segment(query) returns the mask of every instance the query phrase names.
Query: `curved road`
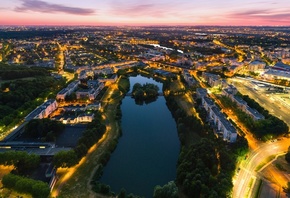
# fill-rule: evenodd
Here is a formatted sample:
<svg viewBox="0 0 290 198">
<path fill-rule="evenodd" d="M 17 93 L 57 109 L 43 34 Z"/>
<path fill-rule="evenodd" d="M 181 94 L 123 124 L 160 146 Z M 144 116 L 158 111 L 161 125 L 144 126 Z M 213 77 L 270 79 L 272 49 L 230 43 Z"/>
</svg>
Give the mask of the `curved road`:
<svg viewBox="0 0 290 198">
<path fill-rule="evenodd" d="M 233 198 L 238 198 L 251 197 L 252 189 L 256 180 L 257 175 L 256 168 L 268 158 L 271 156 L 280 154 L 285 153 L 290 145 L 290 140 L 286 138 L 283 139 L 275 142 L 261 143 L 257 149 L 250 151 L 246 160 L 241 163 L 240 167 L 240 171 L 236 178 L 234 182 L 233 194 Z M 259 104 L 268 110 L 272 114 L 277 116 L 277 115 L 289 125 L 290 125 L 290 118 L 288 113 L 289 111 L 288 107 L 287 107 L 276 101 L 269 95 L 253 90 L 253 88 L 249 81 L 245 79 L 244 80 L 231 78 L 233 79 L 230 79 L 241 93 L 247 95 L 251 98 L 255 99 Z"/>
<path fill-rule="evenodd" d="M 285 138 L 279 141 L 267 143 L 262 143 L 258 149 L 252 151 L 248 154 L 248 158 L 240 165 L 240 171 L 238 175 L 234 184 L 233 193 L 233 198 L 239 198 L 250 197 L 251 191 L 257 175 L 256 169 L 263 161 L 271 156 L 280 154 L 285 153 L 290 145 L 290 140 L 287 138 Z"/>
</svg>

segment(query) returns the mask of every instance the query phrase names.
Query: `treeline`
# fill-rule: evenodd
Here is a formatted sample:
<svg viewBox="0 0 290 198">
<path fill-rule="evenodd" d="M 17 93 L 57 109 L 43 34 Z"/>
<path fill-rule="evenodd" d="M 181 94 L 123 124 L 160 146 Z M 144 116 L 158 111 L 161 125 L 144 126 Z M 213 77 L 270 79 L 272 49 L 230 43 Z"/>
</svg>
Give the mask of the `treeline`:
<svg viewBox="0 0 290 198">
<path fill-rule="evenodd" d="M 35 180 L 20 176 L 9 173 L 3 177 L 2 182 L 3 186 L 6 188 L 12 189 L 20 193 L 31 194 L 33 197 L 38 198 L 46 198 L 48 197 L 50 193 L 50 189 L 47 183 L 45 183 L 41 181 Z"/>
<path fill-rule="evenodd" d="M 40 162 L 40 156 L 35 154 L 29 154 L 23 151 L 7 151 L 0 153 L 0 165 L 9 166 L 15 166 L 11 173 L 3 176 L 2 181 L 3 187 L 14 190 L 20 193 L 30 194 L 34 197 L 41 198 L 47 198 L 50 193 L 50 189 L 47 183 L 41 181 L 30 179 L 23 176 L 29 174 L 39 166 Z"/>
<path fill-rule="evenodd" d="M 56 154 L 53 159 L 53 162 L 56 167 L 71 167 L 77 164 L 81 158 L 85 156 L 87 152 L 91 147 L 92 146 L 99 141 L 99 140 L 104 134 L 106 130 L 106 126 L 103 124 L 103 120 L 101 115 L 99 112 L 95 112 L 95 117 L 93 121 L 87 125 L 87 127 L 82 136 L 78 141 L 77 145 L 73 150 L 67 151 L 63 151 Z"/>
<path fill-rule="evenodd" d="M 232 182 L 232 178 L 234 174 L 235 166 L 235 159 L 229 150 L 225 148 L 224 143 L 217 140 L 202 139 L 199 143 L 190 146 L 190 148 L 182 150 L 179 157 L 177 172 L 177 177 L 176 181 L 178 185 L 182 186 L 182 191 L 189 197 L 195 198 L 204 197 L 229 197 L 231 190 L 233 186 Z"/>
<path fill-rule="evenodd" d="M 289 145 L 288 150 L 285 156 L 285 160 L 289 163 L 287 164 L 290 164 L 290 147 Z"/>
<path fill-rule="evenodd" d="M 195 47 L 186 47 L 184 48 L 188 51 L 194 51 L 200 53 L 204 55 L 209 55 L 220 54 L 224 54 L 225 52 L 220 48 L 213 48 L 203 47 L 199 47 L 193 46 Z"/>
<path fill-rule="evenodd" d="M 177 104 L 178 97 L 170 95 L 166 97 L 167 105 L 176 121 L 182 148 L 179 157 L 177 167 L 177 176 L 175 182 L 178 187 L 179 195 L 183 195 L 185 197 L 197 198 L 202 197 L 229 197 L 233 188 L 232 179 L 234 174 L 237 158 L 243 155 L 247 152 L 248 146 L 246 139 L 240 136 L 237 138 L 237 142 L 230 144 L 215 136 L 213 131 L 207 122 L 206 113 L 200 106 L 196 108 L 203 122 L 194 116 L 188 116 L 184 110 Z M 189 144 L 187 139 L 192 136 L 188 135 L 191 133 L 196 133 L 198 138 Z M 175 184 L 165 186 L 168 192 L 175 192 Z M 162 86 L 166 90 L 170 84 L 169 80 Z M 157 198 L 163 197 L 164 193 L 161 187 L 160 196 L 153 196 Z M 175 197 L 174 193 L 170 195 L 167 194 L 168 197 Z"/>
<path fill-rule="evenodd" d="M 27 171 L 32 170 L 38 167 L 40 163 L 40 156 L 33 154 L 28 154 L 27 152 L 21 151 L 8 151 L 4 152 L 0 152 L 0 164 L 6 166 L 14 165 L 14 172 L 19 174 L 24 175 Z"/>
<path fill-rule="evenodd" d="M 109 160 L 112 152 L 114 151 L 117 146 L 119 136 L 115 139 L 112 139 L 109 143 L 109 144 L 105 152 L 102 153 L 99 159 L 99 166 L 94 175 L 90 183 L 92 186 L 92 190 L 97 193 L 104 195 L 115 195 L 114 191 L 113 193 L 110 186 L 99 181 L 103 173 L 103 169 Z M 121 102 L 120 102 L 117 107 L 117 108 L 115 116 L 115 120 L 120 124 L 122 115 L 121 108 L 120 109 Z M 122 132 L 120 128 L 120 132 L 119 135 L 123 135 L 122 134 Z M 124 194 L 124 192 L 121 193 Z M 126 196 L 126 191 L 125 194 Z"/>
<path fill-rule="evenodd" d="M 46 69 L 38 67 L 34 67 L 18 66 L 6 66 L 0 65 L 0 76 L 2 80 L 12 80 L 16 79 L 29 77 L 44 76 L 49 76 L 50 74 L 50 72 Z"/>
<path fill-rule="evenodd" d="M 169 182 L 163 186 L 158 186 L 160 185 L 155 186 L 153 196 L 153 198 L 178 198 L 178 188 L 175 183 L 174 181 L 171 181 Z"/>
<path fill-rule="evenodd" d="M 170 95 L 166 97 L 166 102 L 167 106 L 171 112 L 175 120 L 177 125 L 178 134 L 182 145 L 184 145 L 186 140 L 186 134 L 191 133 L 196 133 L 201 136 L 205 135 L 204 134 L 204 129 L 200 120 L 194 116 L 193 115 L 189 116 L 182 108 L 180 108 L 174 97 L 175 96 Z"/>
<path fill-rule="evenodd" d="M 25 127 L 23 135 L 24 137 L 33 138 L 39 138 L 43 141 L 49 142 L 50 141 L 55 141 L 57 136 L 65 129 L 65 125 L 58 121 L 47 119 L 49 118 L 44 118 L 46 119 L 34 119 L 29 122 L 25 125 Z"/>
<path fill-rule="evenodd" d="M 233 36 L 223 39 L 223 41 L 221 42 L 225 43 L 225 44 L 233 47 L 237 45 L 246 45 L 253 46 L 257 45 L 267 49 L 274 46 L 281 46 L 281 45 L 283 42 L 283 40 L 281 40 L 277 37 L 273 37 L 267 36 L 264 37 L 256 36 L 250 39 L 246 36 L 237 36 L 231 35 Z"/>
<path fill-rule="evenodd" d="M 243 99 L 247 102 L 248 106 L 255 109 L 263 115 L 264 115 L 265 119 L 255 121 L 246 113 L 237 107 L 237 104 L 231 101 L 228 97 L 222 96 L 221 95 L 220 99 L 224 106 L 231 108 L 234 113 L 235 111 L 235 113 L 241 122 L 244 123 L 247 128 L 258 138 L 268 139 L 272 136 L 273 137 L 277 137 L 286 133 L 288 133 L 289 129 L 289 128 L 285 122 L 276 117 L 272 115 L 266 110 L 258 104 L 258 103 L 251 99 L 247 96 L 242 96 Z"/>
<path fill-rule="evenodd" d="M 0 38 L 5 39 L 25 39 L 37 37 L 56 37 L 57 35 L 61 35 L 75 31 L 76 30 L 46 30 L 44 29 L 36 31 L 33 29 L 29 30 L 17 31 L 0 31 Z"/>
<path fill-rule="evenodd" d="M 1 84 L 0 101 L 0 126 L 6 126 L 12 123 L 16 124 L 35 108 L 43 102 L 45 98 L 54 96 L 53 94 L 57 92 L 62 87 L 65 85 L 65 81 L 61 80 L 56 80 L 51 77 L 37 77 L 36 79 L 30 80 L 18 80 L 7 82 Z"/>
</svg>

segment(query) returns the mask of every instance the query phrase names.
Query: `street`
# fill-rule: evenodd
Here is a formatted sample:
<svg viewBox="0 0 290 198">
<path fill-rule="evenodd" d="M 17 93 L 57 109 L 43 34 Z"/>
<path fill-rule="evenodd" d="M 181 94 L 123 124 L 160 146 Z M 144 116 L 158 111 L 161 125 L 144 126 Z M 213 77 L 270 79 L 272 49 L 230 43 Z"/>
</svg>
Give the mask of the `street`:
<svg viewBox="0 0 290 198">
<path fill-rule="evenodd" d="M 240 166 L 240 170 L 234 182 L 233 197 L 236 198 L 253 197 L 252 191 L 257 178 L 259 178 L 257 167 L 266 162 L 271 158 L 275 156 L 280 154 L 285 153 L 290 145 L 290 140 L 287 138 L 282 138 L 284 139 L 275 140 L 265 143 L 260 143 L 258 148 L 249 152 L 247 159 L 242 162 Z M 242 79 L 232 78 L 228 80 L 236 87 L 241 94 L 246 95 L 253 99 L 266 109 L 272 114 L 276 116 L 286 122 L 289 127 L 290 125 L 290 118 L 288 114 L 290 110 L 290 106 L 286 102 L 282 103 L 279 100 L 279 95 L 262 93 L 264 92 L 255 90 L 248 79 Z M 287 180 L 283 179 L 279 179 L 278 185 L 282 186 L 286 186 Z M 276 175 L 280 173 L 274 170 L 272 171 Z"/>
<path fill-rule="evenodd" d="M 256 168 L 267 159 L 272 156 L 284 153 L 288 149 L 289 145 L 289 139 L 287 138 L 282 138 L 284 139 L 274 142 L 272 142 L 262 143 L 258 149 L 251 151 L 248 155 L 247 159 L 242 162 L 240 166 L 240 171 L 234 182 L 233 194 L 233 198 L 237 198 L 252 197 L 251 194 L 253 189 L 252 188 L 257 177 L 257 175 Z M 283 184 L 284 187 L 287 184 Z"/>
</svg>

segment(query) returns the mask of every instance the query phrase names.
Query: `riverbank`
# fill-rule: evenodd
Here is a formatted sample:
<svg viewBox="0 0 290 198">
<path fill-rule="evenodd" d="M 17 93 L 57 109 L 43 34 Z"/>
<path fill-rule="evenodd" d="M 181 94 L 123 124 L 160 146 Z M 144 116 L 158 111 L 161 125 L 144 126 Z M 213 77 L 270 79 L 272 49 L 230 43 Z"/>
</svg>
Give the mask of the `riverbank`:
<svg viewBox="0 0 290 198">
<path fill-rule="evenodd" d="M 83 197 L 101 197 L 96 195 L 91 189 L 91 185 L 90 183 L 95 172 L 98 167 L 101 163 L 101 159 L 103 154 L 108 151 L 112 141 L 116 141 L 120 135 L 120 129 L 119 122 L 116 118 L 116 111 L 123 97 L 123 93 L 117 88 L 120 86 L 126 86 L 125 79 L 118 79 L 118 85 L 114 85 L 110 86 L 106 92 L 102 100 L 104 121 L 106 125 L 106 132 L 99 142 L 92 146 L 87 155 L 81 160 L 79 164 L 74 167 L 70 168 L 62 169 L 58 169 L 57 173 L 59 178 L 52 193 L 52 197 L 64 197 L 68 198 Z"/>
<path fill-rule="evenodd" d="M 199 118 L 198 114 L 195 109 L 194 98 L 193 100 L 192 96 L 189 91 L 187 93 L 180 95 L 173 96 L 173 97 L 177 104 L 179 108 L 185 112 L 186 112 L 187 116 L 195 116 Z M 185 132 L 187 133 L 183 133 L 184 146 L 188 146 L 187 147 L 199 141 L 201 138 L 197 133 L 191 132 Z M 174 93 L 177 92 L 184 90 L 185 90 L 185 87 L 183 83 L 179 80 L 175 80 L 170 83 L 170 91 Z"/>
</svg>

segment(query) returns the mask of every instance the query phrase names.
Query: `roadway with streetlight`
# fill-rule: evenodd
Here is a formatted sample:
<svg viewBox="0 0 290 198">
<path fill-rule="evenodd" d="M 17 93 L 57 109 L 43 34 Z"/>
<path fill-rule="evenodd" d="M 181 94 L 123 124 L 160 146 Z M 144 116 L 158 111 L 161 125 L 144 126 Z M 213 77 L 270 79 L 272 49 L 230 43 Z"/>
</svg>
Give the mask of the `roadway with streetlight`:
<svg viewBox="0 0 290 198">
<path fill-rule="evenodd" d="M 283 95 L 278 95 L 274 94 L 266 93 L 262 91 L 258 91 L 254 89 L 253 85 L 250 84 L 250 80 L 246 79 L 236 78 L 230 78 L 232 79 L 228 79 L 228 82 L 232 83 L 238 90 L 241 94 L 246 95 L 253 99 L 257 102 L 264 108 L 269 111 L 269 113 L 281 119 L 290 127 L 290 119 L 289 114 L 290 108 L 290 104 L 287 104 L 286 101 L 282 101 L 280 100 L 281 96 L 285 96 L 285 94 Z"/>
<path fill-rule="evenodd" d="M 250 152 L 249 153 L 247 159 L 241 163 L 240 167 L 240 170 L 234 182 L 233 195 L 234 198 L 238 198 L 251 197 L 254 184 L 258 176 L 257 173 L 257 168 L 261 163 L 266 162 L 265 160 L 270 158 L 272 156 L 282 154 L 286 152 L 289 146 L 289 139 L 285 138 L 282 139 L 274 142 L 262 143 L 257 149 Z M 266 163 L 265 166 L 267 165 Z M 287 184 L 282 184 L 285 185 Z"/>
<path fill-rule="evenodd" d="M 280 154 L 285 153 L 290 145 L 288 137 L 281 140 L 277 141 L 277 140 L 266 143 L 261 143 L 258 148 L 249 152 L 248 157 L 245 161 L 241 163 L 238 176 L 235 179 L 233 191 L 233 197 L 238 198 L 251 197 L 254 184 L 258 176 L 256 168 L 267 159 L 272 156 L 276 156 Z M 286 102 L 283 104 L 277 101 L 277 96 L 274 96 L 274 94 L 267 94 L 262 91 L 258 91 L 253 88 L 249 79 L 242 79 L 232 78 L 227 80 L 234 85 L 238 90 L 238 91 L 244 95 L 248 95 L 249 97 L 254 99 L 262 106 L 266 109 L 272 114 L 278 117 L 286 122 L 289 127 L 290 125 L 290 119 L 287 113 L 290 109 L 290 107 Z M 286 182 L 287 181 L 283 180 L 278 181 L 280 186 L 286 186 Z M 272 171 L 278 174 L 280 174 L 276 171 Z"/>
</svg>

